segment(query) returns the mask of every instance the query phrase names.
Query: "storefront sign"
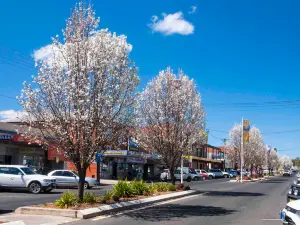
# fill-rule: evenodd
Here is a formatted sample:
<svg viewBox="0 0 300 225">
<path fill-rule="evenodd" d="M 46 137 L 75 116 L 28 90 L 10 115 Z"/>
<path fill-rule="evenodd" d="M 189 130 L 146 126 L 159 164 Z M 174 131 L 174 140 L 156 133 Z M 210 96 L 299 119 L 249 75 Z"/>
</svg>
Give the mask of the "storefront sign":
<svg viewBox="0 0 300 225">
<path fill-rule="evenodd" d="M 141 164 L 145 164 L 146 162 L 147 161 L 143 158 L 129 157 L 127 159 L 127 163 L 132 163 Z"/>
<path fill-rule="evenodd" d="M 0 136 L 0 141 L 9 141 L 13 139 L 13 136 L 12 135 L 2 134 Z"/>
<path fill-rule="evenodd" d="M 116 156 L 120 155 L 118 156 L 123 156 L 127 155 L 127 150 L 107 150 L 102 154 L 105 156 Z"/>
<path fill-rule="evenodd" d="M 36 152 L 34 148 L 24 148 L 23 150 L 23 148 L 19 150 L 19 154 L 34 154 Z"/>
<path fill-rule="evenodd" d="M 133 156 L 143 156 L 143 152 L 129 151 L 128 150 L 128 155 Z"/>
</svg>

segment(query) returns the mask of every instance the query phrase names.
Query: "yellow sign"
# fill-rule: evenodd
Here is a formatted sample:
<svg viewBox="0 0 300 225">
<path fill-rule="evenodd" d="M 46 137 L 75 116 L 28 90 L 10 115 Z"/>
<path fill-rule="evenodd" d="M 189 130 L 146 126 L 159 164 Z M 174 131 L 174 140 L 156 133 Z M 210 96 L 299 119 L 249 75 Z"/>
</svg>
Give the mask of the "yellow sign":
<svg viewBox="0 0 300 225">
<path fill-rule="evenodd" d="M 243 120 L 243 142 L 249 142 L 249 137 L 250 125 L 250 121 L 248 120 Z"/>
</svg>

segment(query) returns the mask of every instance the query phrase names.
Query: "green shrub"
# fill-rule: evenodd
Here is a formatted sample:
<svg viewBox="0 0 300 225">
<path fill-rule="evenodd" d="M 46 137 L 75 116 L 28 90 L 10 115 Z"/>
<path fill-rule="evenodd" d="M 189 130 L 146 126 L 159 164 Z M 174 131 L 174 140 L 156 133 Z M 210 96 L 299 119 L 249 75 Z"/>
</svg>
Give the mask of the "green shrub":
<svg viewBox="0 0 300 225">
<path fill-rule="evenodd" d="M 63 193 L 62 197 L 55 202 L 55 205 L 61 208 L 67 208 L 71 206 L 75 206 L 78 202 L 78 198 L 77 195 L 71 192 L 68 191 Z"/>
<path fill-rule="evenodd" d="M 160 183 L 156 184 L 157 191 L 160 192 L 167 192 L 169 188 L 169 187 L 167 183 Z"/>
<path fill-rule="evenodd" d="M 107 202 L 111 201 L 114 195 L 114 192 L 112 191 L 106 191 L 103 197 L 102 198 L 103 203 L 107 203 Z"/>
<path fill-rule="evenodd" d="M 172 184 L 168 184 L 168 191 L 176 191 L 176 186 Z"/>
<path fill-rule="evenodd" d="M 113 185 L 113 195 L 119 198 L 126 197 L 131 197 L 135 196 L 135 191 L 132 186 L 131 184 L 127 183 L 127 180 L 124 181 L 120 180 L 119 180 L 117 184 Z"/>
<path fill-rule="evenodd" d="M 152 195 L 156 194 L 158 190 L 157 189 L 157 185 L 156 185 L 152 182 L 148 187 L 148 189 L 146 190 L 144 194 L 147 195 Z"/>
<path fill-rule="evenodd" d="M 96 193 L 91 192 L 87 192 L 84 194 L 83 201 L 84 203 L 88 203 L 92 204 L 97 202 L 97 198 L 95 194 Z"/>
<path fill-rule="evenodd" d="M 140 181 L 134 180 L 134 181 L 130 183 L 131 187 L 136 195 L 143 195 L 147 193 L 148 193 L 148 189 L 149 189 L 148 185 L 142 180 Z"/>
</svg>

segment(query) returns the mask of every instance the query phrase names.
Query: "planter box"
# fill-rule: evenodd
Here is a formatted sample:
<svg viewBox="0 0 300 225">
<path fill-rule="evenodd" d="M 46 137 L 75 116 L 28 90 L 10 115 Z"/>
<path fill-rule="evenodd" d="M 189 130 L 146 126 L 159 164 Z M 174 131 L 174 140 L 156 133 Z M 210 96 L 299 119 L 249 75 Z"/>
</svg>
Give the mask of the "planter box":
<svg viewBox="0 0 300 225">
<path fill-rule="evenodd" d="M 101 215 L 108 214 L 112 212 L 121 211 L 130 208 L 143 205 L 174 199 L 189 195 L 195 194 L 198 192 L 194 190 L 190 190 L 188 191 L 184 191 L 151 197 L 138 200 L 129 201 L 125 202 L 121 202 L 109 205 L 105 205 L 98 207 L 94 208 L 90 208 L 82 210 L 57 209 L 50 208 L 34 207 L 22 207 L 18 208 L 15 212 L 19 214 L 43 215 L 49 215 L 76 218 L 86 219 L 94 217 Z"/>
</svg>

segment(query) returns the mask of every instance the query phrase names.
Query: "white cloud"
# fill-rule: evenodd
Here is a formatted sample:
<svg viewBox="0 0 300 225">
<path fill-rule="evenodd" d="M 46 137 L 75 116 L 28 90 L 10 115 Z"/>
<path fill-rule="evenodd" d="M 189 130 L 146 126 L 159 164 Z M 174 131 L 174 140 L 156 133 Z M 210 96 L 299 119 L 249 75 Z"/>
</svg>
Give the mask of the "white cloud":
<svg viewBox="0 0 300 225">
<path fill-rule="evenodd" d="M 185 35 L 193 34 L 194 30 L 194 25 L 186 20 L 184 19 L 183 14 L 182 12 L 177 12 L 173 14 L 161 14 L 163 15 L 163 19 L 159 20 L 159 19 L 156 15 L 152 16 L 152 23 L 148 26 L 150 26 L 153 32 L 158 32 L 162 33 L 166 35 L 178 34 Z"/>
<path fill-rule="evenodd" d="M 39 61 L 47 61 L 53 57 L 53 52 L 52 45 L 50 44 L 45 46 L 39 49 L 34 51 L 33 56 L 33 57 L 36 62 Z"/>
<path fill-rule="evenodd" d="M 24 117 L 26 114 L 26 113 L 22 111 L 8 110 L 2 110 L 4 111 L 0 111 L 0 121 L 5 122 L 19 122 L 23 116 Z"/>
<path fill-rule="evenodd" d="M 191 6 L 191 11 L 189 11 L 189 14 L 194 14 L 196 11 L 197 7 L 195 6 Z"/>
</svg>

